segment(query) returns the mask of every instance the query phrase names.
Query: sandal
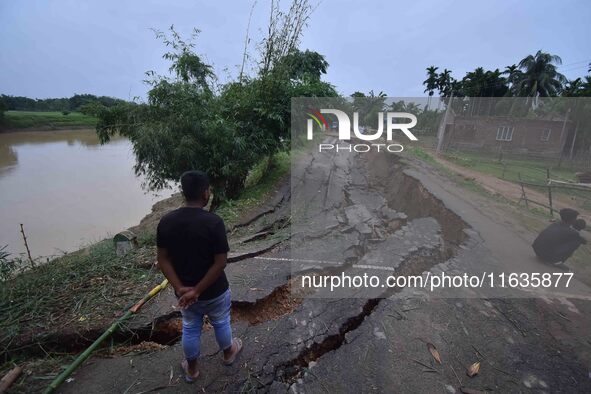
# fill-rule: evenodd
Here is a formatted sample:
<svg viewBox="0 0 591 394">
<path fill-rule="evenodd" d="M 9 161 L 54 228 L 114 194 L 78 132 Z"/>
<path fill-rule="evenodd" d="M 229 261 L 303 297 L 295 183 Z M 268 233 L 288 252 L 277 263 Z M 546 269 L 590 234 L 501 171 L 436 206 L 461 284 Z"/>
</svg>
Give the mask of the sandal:
<svg viewBox="0 0 591 394">
<path fill-rule="evenodd" d="M 237 338 L 233 338 L 232 345 L 236 345 L 236 350 L 232 356 L 229 356 L 231 357 L 227 359 L 223 358 L 223 363 L 225 366 L 229 366 L 233 364 L 236 358 L 241 351 L 242 349 L 242 343 L 241 339 Z"/>
<path fill-rule="evenodd" d="M 188 364 L 187 360 L 183 360 L 181 363 L 181 367 L 183 370 L 185 374 L 185 381 L 188 383 L 192 383 L 199 377 L 200 373 L 198 370 L 195 375 L 190 375 L 188 371 Z"/>
</svg>

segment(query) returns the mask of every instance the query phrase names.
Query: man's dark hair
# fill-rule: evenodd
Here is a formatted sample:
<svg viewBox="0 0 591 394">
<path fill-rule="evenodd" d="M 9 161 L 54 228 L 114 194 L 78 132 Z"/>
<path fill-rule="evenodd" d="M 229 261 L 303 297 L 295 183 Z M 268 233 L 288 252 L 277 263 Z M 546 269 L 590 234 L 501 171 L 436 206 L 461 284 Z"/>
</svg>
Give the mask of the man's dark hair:
<svg viewBox="0 0 591 394">
<path fill-rule="evenodd" d="M 559 211 L 559 213 L 562 221 L 569 224 L 572 224 L 576 219 L 579 214 L 579 212 L 573 209 L 569 208 L 564 208 Z"/>
<path fill-rule="evenodd" d="M 575 229 L 579 231 L 580 231 L 586 228 L 586 224 L 585 220 L 581 219 L 576 219 L 578 220 L 575 220 L 572 226 Z"/>
<path fill-rule="evenodd" d="M 198 201 L 202 200 L 204 192 L 209 188 L 209 181 L 208 176 L 204 172 L 195 170 L 191 170 L 186 172 L 182 174 L 180 180 L 183 193 L 184 196 L 187 201 Z"/>
</svg>

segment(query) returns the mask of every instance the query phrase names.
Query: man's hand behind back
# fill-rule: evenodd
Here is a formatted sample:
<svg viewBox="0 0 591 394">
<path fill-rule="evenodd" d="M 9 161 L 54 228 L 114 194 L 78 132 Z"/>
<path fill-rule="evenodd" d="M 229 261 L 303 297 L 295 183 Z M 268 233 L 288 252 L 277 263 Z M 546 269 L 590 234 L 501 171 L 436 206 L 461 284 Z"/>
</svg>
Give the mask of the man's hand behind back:
<svg viewBox="0 0 591 394">
<path fill-rule="evenodd" d="M 194 289 L 194 287 L 184 286 L 182 287 L 181 287 L 176 291 L 175 292 L 178 298 L 179 296 L 179 299 L 183 295 L 189 291 Z"/>
<path fill-rule="evenodd" d="M 188 307 L 194 303 L 195 303 L 199 295 L 195 288 L 194 287 L 188 288 L 184 287 L 178 290 L 180 294 L 181 292 L 181 296 L 179 300 L 178 306 L 183 309 Z"/>
</svg>

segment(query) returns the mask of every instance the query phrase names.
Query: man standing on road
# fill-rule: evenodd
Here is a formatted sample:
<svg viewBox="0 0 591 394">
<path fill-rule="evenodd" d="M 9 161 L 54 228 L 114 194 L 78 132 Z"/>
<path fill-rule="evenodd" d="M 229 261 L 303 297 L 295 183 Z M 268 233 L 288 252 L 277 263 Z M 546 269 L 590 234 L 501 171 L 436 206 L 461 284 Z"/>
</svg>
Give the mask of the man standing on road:
<svg viewBox="0 0 591 394">
<path fill-rule="evenodd" d="M 576 221 L 579 214 L 575 209 L 565 208 L 560 211 L 561 221 L 553 223 L 541 232 L 535 240 L 532 246 L 537 256 L 545 262 L 554 264 L 558 266 L 564 266 L 565 261 L 570 258 L 579 246 L 586 243 L 577 230 L 571 227 Z"/>
<path fill-rule="evenodd" d="M 229 250 L 224 222 L 220 217 L 203 209 L 210 199 L 210 189 L 207 175 L 199 171 L 187 171 L 180 177 L 181 185 L 186 205 L 169 213 L 162 218 L 157 229 L 157 254 L 159 267 L 173 287 L 182 309 L 182 346 L 186 359 L 181 363 L 187 382 L 191 382 L 199 376 L 197 361 L 200 354 L 200 340 L 204 316 L 207 315 L 213 326 L 217 343 L 223 352 L 223 363 L 231 366 L 242 347 L 241 340 L 233 337 L 230 322 L 231 299 L 228 281 L 224 272 Z"/>
</svg>

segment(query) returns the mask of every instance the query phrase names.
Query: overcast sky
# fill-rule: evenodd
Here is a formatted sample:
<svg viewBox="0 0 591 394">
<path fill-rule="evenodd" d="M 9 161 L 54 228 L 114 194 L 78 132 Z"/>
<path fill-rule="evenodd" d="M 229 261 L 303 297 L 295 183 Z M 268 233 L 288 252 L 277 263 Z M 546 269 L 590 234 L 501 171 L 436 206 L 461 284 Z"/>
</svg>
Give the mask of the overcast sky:
<svg viewBox="0 0 591 394">
<path fill-rule="evenodd" d="M 585 75 L 591 58 L 591 0 L 460 1 L 432 0 L 383 1 L 323 0 L 314 12 L 301 42 L 301 48 L 314 50 L 324 55 L 330 65 L 326 80 L 336 85 L 339 92 L 349 95 L 354 91 L 385 91 L 389 96 L 408 97 L 423 96 L 425 68 L 431 64 L 451 69 L 456 79 L 478 66 L 490 69 L 503 68 L 540 49 L 561 56 L 564 66 L 560 70 L 570 78 Z M 252 1 L 177 0 L 173 1 L 141 0 L 62 0 L 24 1 L 0 1 L 0 93 L 41 98 L 70 96 L 76 93 L 90 93 L 127 99 L 145 95 L 144 72 L 151 69 L 164 74 L 169 66 L 161 57 L 164 48 L 149 28 L 164 30 L 173 23 L 179 32 L 188 35 L 194 26 L 202 31 L 196 49 L 211 63 L 222 81 L 236 77 L 242 56 L 244 38 Z M 251 24 L 252 42 L 249 51 L 256 56 L 255 42 L 260 39 L 268 17 L 270 0 L 257 0 Z"/>
</svg>

